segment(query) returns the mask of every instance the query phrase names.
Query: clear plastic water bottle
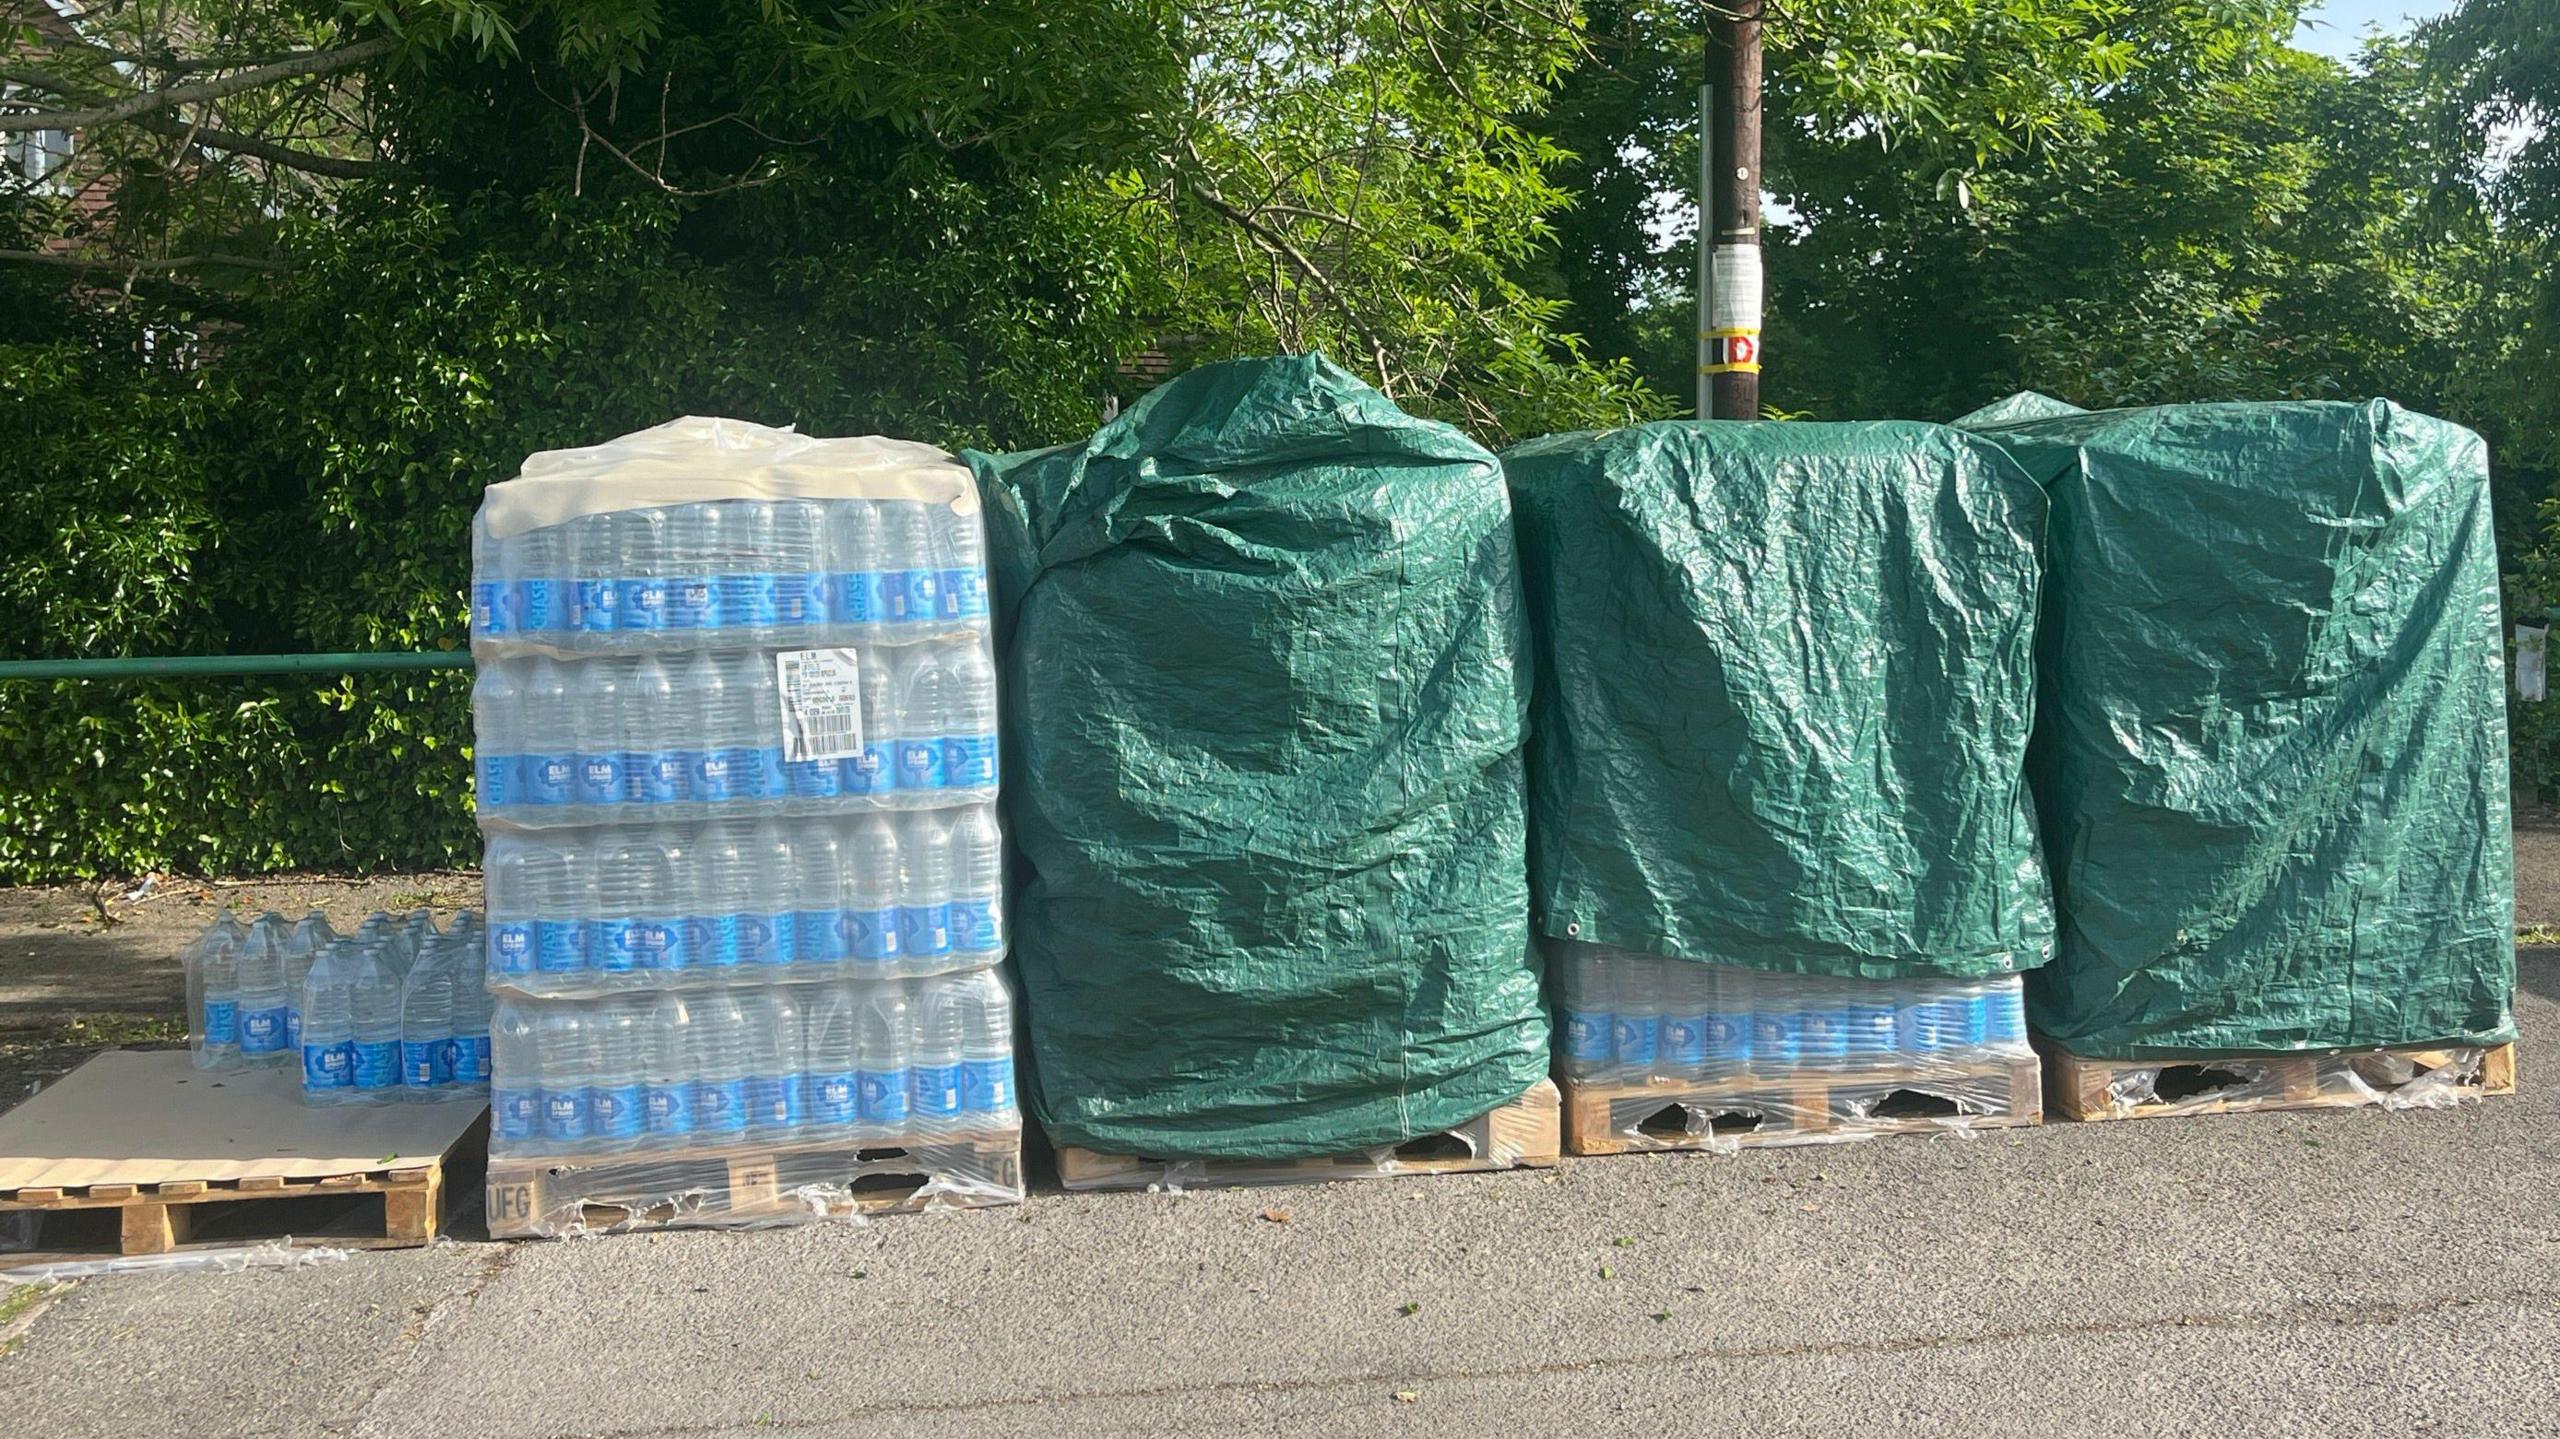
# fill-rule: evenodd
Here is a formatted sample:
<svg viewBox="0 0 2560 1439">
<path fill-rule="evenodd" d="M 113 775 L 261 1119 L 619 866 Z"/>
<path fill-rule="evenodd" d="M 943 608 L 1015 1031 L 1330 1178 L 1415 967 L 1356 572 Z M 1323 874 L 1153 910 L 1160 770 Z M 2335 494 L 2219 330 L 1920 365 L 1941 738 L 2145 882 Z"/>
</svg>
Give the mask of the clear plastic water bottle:
<svg viewBox="0 0 2560 1439">
<path fill-rule="evenodd" d="M 944 664 L 943 782 L 949 789 L 983 791 L 991 798 L 999 782 L 998 719 L 997 683 L 991 657 L 983 647 L 974 644 L 946 650 Z"/>
<path fill-rule="evenodd" d="M 667 665 L 653 654 L 638 658 L 623 685 L 624 708 L 619 732 L 633 804 L 665 807 L 686 804 L 690 795 L 690 773 L 696 758 L 685 736 L 694 727 L 680 708 L 676 682 Z"/>
<path fill-rule="evenodd" d="M 744 709 L 731 699 L 726 668 L 715 656 L 707 652 L 694 655 L 677 673 L 678 716 L 691 718 L 693 731 L 687 736 L 692 767 L 688 780 L 690 801 L 695 808 L 724 805 L 746 796 L 737 785 L 731 768 L 738 751 L 753 744 L 753 732 L 743 730 Z"/>
<path fill-rule="evenodd" d="M 953 953 L 976 963 L 993 963 L 1005 951 L 1006 937 L 1003 922 L 1004 860 L 1003 836 L 993 805 L 979 805 L 958 812 L 949 834 L 955 873 L 950 918 Z"/>
<path fill-rule="evenodd" d="M 693 1115 L 696 1136 L 712 1141 L 744 1132 L 747 1124 L 748 1033 L 746 1019 L 733 992 L 722 988 L 702 994 L 690 1005 L 690 1024 Z"/>
<path fill-rule="evenodd" d="M 682 852 L 668 831 L 637 832 L 625 830 L 598 836 L 607 842 L 599 857 L 595 890 L 593 967 L 609 975 L 652 974 L 682 969 L 692 957 L 684 952 L 682 914 L 675 907 L 689 888 L 677 871 Z"/>
<path fill-rule="evenodd" d="M 845 845 L 838 916 L 843 954 L 872 976 L 893 973 L 906 954 L 903 904 L 906 892 L 906 865 L 899 825 L 888 816 L 874 814 L 852 822 Z"/>
<path fill-rule="evenodd" d="M 454 975 L 447 957 L 448 947 L 440 939 L 430 944 L 404 980 L 401 997 L 401 1084 L 406 1098 L 437 1098 L 452 1087 Z"/>
<path fill-rule="evenodd" d="M 526 638 L 552 640 L 572 630 L 575 588 L 569 536 L 565 527 L 551 526 L 522 532 L 501 542 L 502 564 L 509 576 L 514 605 L 513 630 Z"/>
<path fill-rule="evenodd" d="M 2006 1054 L 2023 1054 L 2028 1050 L 2027 1026 L 2023 998 L 2023 983 L 2020 977 L 2013 975 L 1985 982 L 1986 1044 L 1992 1050 Z"/>
<path fill-rule="evenodd" d="M 270 912 L 261 915 L 250 927 L 239 952 L 237 1031 L 239 1053 L 243 1063 L 260 1066 L 279 1065 L 294 1056 L 287 1049 L 289 1001 L 285 987 L 284 950 L 288 927 L 280 915 Z"/>
<path fill-rule="evenodd" d="M 609 647 L 616 629 L 621 595 L 617 517 L 610 512 L 577 517 L 569 523 L 571 571 L 574 577 L 571 623 L 578 647 L 584 651 Z"/>
<path fill-rule="evenodd" d="M 911 1030 L 905 985 L 892 981 L 865 985 L 857 1014 L 856 1030 L 860 1063 L 861 1131 L 869 1136 L 889 1140 L 903 1135 L 910 1129 L 910 1060 Z"/>
<path fill-rule="evenodd" d="M 1707 1019 L 1713 984 L 1711 966 L 1667 958 L 1660 961 L 1662 1008 L 1659 1072 L 1683 1082 L 1694 1082 L 1703 1076 L 1707 1062 Z"/>
<path fill-rule="evenodd" d="M 402 975 L 391 963 L 389 939 L 357 943 L 351 958 L 351 1006 L 354 1024 L 351 1057 L 352 1089 L 359 1098 L 376 1103 L 394 1098 L 400 1085 Z"/>
<path fill-rule="evenodd" d="M 626 771 L 628 756 L 623 739 L 627 718 L 625 687 L 637 665 L 620 659 L 594 659 L 570 667 L 574 678 L 573 704 L 578 723 L 575 801 L 582 812 L 597 820 L 610 820 L 637 788 Z"/>
<path fill-rule="evenodd" d="M 333 941 L 316 959 L 305 978 L 298 1002 L 302 1017 L 299 1047 L 305 1103 L 326 1105 L 343 1103 L 353 1097 L 354 1004 L 353 999 L 353 941 Z"/>
<path fill-rule="evenodd" d="M 544 657 L 532 661 L 521 687 L 522 737 L 527 749 L 520 766 L 525 802 L 537 808 L 566 810 L 575 804 L 579 727 L 570 666 Z"/>
<path fill-rule="evenodd" d="M 1904 981 L 1896 1014 L 1896 1063 L 1915 1068 L 1926 1068 L 1939 1061 L 1946 1044 L 1947 1012 L 1939 987 L 1926 980 Z"/>
<path fill-rule="evenodd" d="M 1659 1072 L 1663 1007 L 1661 960 L 1619 952 L 1611 957 L 1615 994 L 1612 1029 L 1612 1046 L 1618 1078 L 1625 1083 L 1643 1083 Z"/>
<path fill-rule="evenodd" d="M 860 1122 L 861 1067 L 857 1029 L 858 1000 L 856 987 L 848 983 L 831 983 L 816 987 L 804 1024 L 805 1046 L 802 1110 L 804 1124 L 814 1130 L 850 1133 Z"/>
<path fill-rule="evenodd" d="M 502 661 L 479 666 L 473 689 L 475 794 L 478 807 L 485 812 L 498 812 L 526 803 L 522 765 L 526 748 L 521 734 L 522 704 L 516 666 Z"/>
<path fill-rule="evenodd" d="M 1711 1081 L 1735 1078 L 1749 1071 L 1751 1060 L 1751 1015 L 1753 1010 L 1755 973 L 1742 967 L 1708 966 L 1710 991 L 1704 1024 L 1706 1053 L 1701 1078 Z"/>
<path fill-rule="evenodd" d="M 727 557 L 724 508 L 716 503 L 696 503 L 668 507 L 663 532 L 664 545 L 665 627 L 670 632 L 717 631 L 722 625 L 719 567 Z"/>
<path fill-rule="evenodd" d="M 789 829 L 779 820 L 768 818 L 757 822 L 749 833 L 749 857 L 754 869 L 754 901 L 766 931 L 765 947 L 758 962 L 773 967 L 787 967 L 798 959 L 796 896 L 793 890 L 797 867 Z"/>
<path fill-rule="evenodd" d="M 717 538 L 720 546 L 712 565 L 719 591 L 717 620 L 725 641 L 748 640 L 770 643 L 779 629 L 776 515 L 773 501 L 744 499 L 713 505 L 719 516 Z"/>
<path fill-rule="evenodd" d="M 978 969 L 954 976 L 951 982 L 957 987 L 963 1026 L 962 1101 L 968 1127 L 982 1129 L 1014 1126 L 1020 1122 L 1015 1090 L 1013 1008 L 1012 997 L 1000 974 L 994 969 Z"/>
<path fill-rule="evenodd" d="M 679 1146 L 693 1133 L 693 1088 L 696 1078 L 690 1009 L 684 995 L 670 991 L 654 997 L 648 1016 L 648 1037 L 653 1049 L 643 1093 L 645 1134 L 652 1145 Z"/>
<path fill-rule="evenodd" d="M 944 742 L 950 717 L 948 678 L 937 646 L 921 645 L 904 652 L 898 661 L 895 679 L 898 715 L 896 788 L 907 792 L 940 790 L 947 785 Z"/>
<path fill-rule="evenodd" d="M 512 584 L 504 568 L 504 547 L 490 535 L 484 522 L 475 518 L 471 534 L 472 608 L 471 627 L 475 641 L 508 637 L 514 633 Z"/>
<path fill-rule="evenodd" d="M 1977 1060 L 1991 1047 L 1992 991 L 1983 981 L 1948 981 L 1944 991 L 1946 1042 L 1951 1057 L 1968 1061 Z"/>
<path fill-rule="evenodd" d="M 824 507 L 810 500 L 780 500 L 772 503 L 769 548 L 773 600 L 771 637 L 779 643 L 804 643 L 815 639 L 829 622 L 827 517 Z"/>
<path fill-rule="evenodd" d="M 957 1132 L 963 1125 L 962 1070 L 966 1015 L 961 990 L 948 976 L 917 981 L 911 1001 L 914 1036 L 910 1062 L 910 1117 L 917 1132 L 929 1139 Z"/>
<path fill-rule="evenodd" d="M 1803 986 L 1798 975 L 1762 973 L 1754 981 L 1751 1038 L 1754 1074 L 1766 1077 L 1787 1075 L 1802 1067 L 1802 1020 Z"/>
<path fill-rule="evenodd" d="M 974 505 L 964 512 L 950 503 L 933 506 L 937 527 L 937 558 L 939 565 L 937 588 L 937 617 L 947 623 L 983 622 L 988 612 L 983 515 Z"/>
<path fill-rule="evenodd" d="M 1574 946 L 1563 953 L 1558 982 L 1558 1001 L 1564 1012 L 1563 1063 L 1567 1077 L 1588 1082 L 1601 1082 L 1614 1078 L 1612 1055 L 1615 995 L 1615 967 L 1608 953 L 1588 946 Z"/>
<path fill-rule="evenodd" d="M 912 630 L 937 621 L 939 572 L 933 524 L 925 502 L 906 500 L 878 500 L 882 533 L 875 617 L 892 630 Z"/>
<path fill-rule="evenodd" d="M 594 1068 L 588 1082 L 589 1125 L 595 1147 L 606 1150 L 628 1150 L 640 1146 L 646 1127 L 646 1104 L 644 1080 L 653 1060 L 646 1023 L 651 1006 L 646 998 L 617 997 L 594 1002 L 592 1010 Z"/>
<path fill-rule="evenodd" d="M 668 631 L 670 557 L 667 512 L 654 507 L 621 511 L 613 516 L 612 539 L 617 568 L 616 630 L 618 634 L 649 635 Z"/>
<path fill-rule="evenodd" d="M 469 960 L 477 954 L 477 943 L 470 937 L 458 934 L 451 940 L 457 961 L 454 973 L 453 1038 L 449 1069 L 454 1084 L 461 1089 L 484 1089 L 491 1083 L 493 998 Z"/>
<path fill-rule="evenodd" d="M 893 794 L 897 787 L 897 755 L 900 732 L 899 698 L 894 663 L 880 646 L 861 648 L 857 668 L 858 707 L 861 713 L 862 752 L 839 760 L 840 788 L 843 795 L 877 797 Z"/>
<path fill-rule="evenodd" d="M 519 835 L 503 833 L 490 836 L 484 854 L 484 899 L 490 919 L 483 938 L 486 973 L 501 979 L 514 979 L 533 973 L 540 920 L 531 898 L 531 885 L 526 872 L 527 859 L 536 842 Z"/>
<path fill-rule="evenodd" d="M 315 909 L 293 924 L 287 932 L 283 947 L 284 987 L 287 1003 L 285 1048 L 289 1055 L 300 1053 L 303 1014 L 302 995 L 307 976 L 317 961 L 338 939 L 322 911 Z"/>
<path fill-rule="evenodd" d="M 596 1070 L 594 1039 L 581 1004 L 555 1002 L 540 1005 L 533 1020 L 541 1099 L 541 1140 L 552 1152 L 575 1153 L 592 1147 L 593 1132 L 590 1089 Z"/>
<path fill-rule="evenodd" d="M 955 867 L 951 832 L 937 813 L 926 811 L 901 816 L 898 825 L 898 846 L 902 869 L 898 900 L 898 940 L 903 971 L 924 974 L 949 967 L 952 944 L 952 900 L 955 888 Z"/>
<path fill-rule="evenodd" d="M 804 965 L 838 965 L 851 955 L 847 930 L 839 918 L 845 906 L 846 855 L 835 821 L 813 820 L 795 826 L 790 833 L 793 955 L 795 962 Z"/>
<path fill-rule="evenodd" d="M 727 664 L 724 689 L 727 702 L 733 707 L 728 724 L 735 741 L 731 754 L 730 778 L 733 793 L 738 800 L 766 801 L 783 798 L 789 791 L 783 771 L 782 731 L 777 671 L 768 653 L 750 651 L 737 654 Z"/>
<path fill-rule="evenodd" d="M 1851 996 L 1862 981 L 1821 976 L 1802 976 L 1797 980 L 1800 987 L 1801 1062 L 1806 1069 L 1833 1073 L 1849 1066 L 1855 1020 Z"/>
<path fill-rule="evenodd" d="M 828 505 L 828 626 L 837 639 L 867 641 L 877 636 L 887 613 L 882 607 L 888 587 L 880 576 L 886 543 L 878 502 L 844 498 Z"/>
<path fill-rule="evenodd" d="M 526 840 L 517 868 L 519 899 L 530 913 L 535 941 L 534 970 L 543 975 L 573 975 L 583 972 L 594 962 L 591 952 L 597 876 L 588 862 L 588 853 L 579 838 L 555 837 Z"/>
<path fill-rule="evenodd" d="M 200 1040 L 196 1062 L 200 1068 L 218 1068 L 236 1063 L 239 1057 L 238 1024 L 240 1005 L 239 951 L 247 933 L 227 911 L 219 915 L 200 940 L 194 963 L 200 1000 L 197 1029 Z"/>
<path fill-rule="evenodd" d="M 802 1122 L 801 1101 L 804 1068 L 802 1017 L 794 986 L 776 985 L 752 988 L 740 996 L 740 1007 L 745 1017 L 748 1049 L 747 1110 L 751 1131 L 771 1138 L 787 1135 Z"/>
<path fill-rule="evenodd" d="M 792 961 L 787 939 L 779 934 L 775 918 L 785 874 L 776 874 L 753 826 L 732 822 L 709 827 L 699 851 L 707 878 L 708 906 L 713 915 L 717 963 L 725 967 L 748 966 L 769 969 L 786 965 Z"/>
<path fill-rule="evenodd" d="M 1844 1067 L 1854 1070 L 1875 1070 L 1891 1066 L 1896 1045 L 1897 983 L 1892 981 L 1866 981 L 1850 986 L 1845 1002 L 1848 1031 Z"/>
<path fill-rule="evenodd" d="M 544 1107 L 541 1089 L 541 1056 L 529 1006 L 510 999 L 497 1005 L 491 1031 L 491 1095 L 493 1142 L 498 1149 L 525 1152 L 536 1148 L 543 1131 Z"/>
</svg>

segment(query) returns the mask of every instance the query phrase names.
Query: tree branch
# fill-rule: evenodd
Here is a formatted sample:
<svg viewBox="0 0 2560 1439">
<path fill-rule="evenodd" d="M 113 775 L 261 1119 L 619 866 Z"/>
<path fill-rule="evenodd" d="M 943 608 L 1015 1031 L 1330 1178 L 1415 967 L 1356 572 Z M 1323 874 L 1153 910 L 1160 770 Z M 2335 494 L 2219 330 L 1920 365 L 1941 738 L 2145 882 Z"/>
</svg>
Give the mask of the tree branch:
<svg viewBox="0 0 2560 1439">
<path fill-rule="evenodd" d="M 288 80 L 331 74 L 350 69 L 390 52 L 399 43 L 391 37 L 380 37 L 335 49 L 302 53 L 284 61 L 202 81 L 190 82 L 136 94 L 108 104 L 85 109 L 0 115 L 0 133 L 46 130 L 78 130 L 107 125 Z"/>
<path fill-rule="evenodd" d="M 0 261 L 88 271 L 103 270 L 132 274 L 145 272 L 211 267 L 230 267 L 280 273 L 290 268 L 282 262 L 252 257 L 215 254 L 184 256 L 161 259 L 85 259 L 73 254 L 0 249 Z"/>
<path fill-rule="evenodd" d="M 165 116 L 137 117 L 131 123 L 146 132 L 177 138 L 194 145 L 260 159 L 302 172 L 344 179 L 358 179 L 399 172 L 400 166 L 386 161 L 339 157 L 298 149 L 282 143 L 204 126 L 189 126 Z"/>
</svg>

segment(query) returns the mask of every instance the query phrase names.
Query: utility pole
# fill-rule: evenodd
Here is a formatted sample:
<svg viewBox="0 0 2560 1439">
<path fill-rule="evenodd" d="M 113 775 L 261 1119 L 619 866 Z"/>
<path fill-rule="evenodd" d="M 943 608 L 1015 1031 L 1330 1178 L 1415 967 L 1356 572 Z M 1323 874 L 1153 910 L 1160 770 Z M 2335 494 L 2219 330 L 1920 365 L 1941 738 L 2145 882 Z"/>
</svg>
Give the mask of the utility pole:
<svg viewBox="0 0 2560 1439">
<path fill-rule="evenodd" d="M 1762 0 L 1711 0 L 1707 10 L 1707 60 L 1712 82 L 1701 90 L 1699 417 L 1756 419 L 1760 412 L 1759 389 L 1763 283 L 1760 212 L 1762 116 Z"/>
</svg>

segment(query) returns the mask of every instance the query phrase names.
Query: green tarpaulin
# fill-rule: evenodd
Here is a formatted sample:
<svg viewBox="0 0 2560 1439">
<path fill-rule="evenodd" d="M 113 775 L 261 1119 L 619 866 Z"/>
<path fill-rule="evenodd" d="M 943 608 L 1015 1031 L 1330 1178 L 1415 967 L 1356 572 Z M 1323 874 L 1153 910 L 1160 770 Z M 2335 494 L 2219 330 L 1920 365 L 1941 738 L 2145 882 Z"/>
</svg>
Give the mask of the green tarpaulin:
<svg viewBox="0 0 2560 1439">
<path fill-rule="evenodd" d="M 986 498 L 1003 667 L 1006 808 L 1022 863 L 1013 950 L 1024 986 L 1033 1064 L 1028 1095 L 1056 1141 L 1123 1154 L 1293 1158 L 1385 1144 L 1462 1124 L 1521 1095 L 1547 1072 L 1548 1030 L 1528 942 L 1522 742 L 1529 691 L 1507 499 L 1493 456 L 1445 425 L 1418 420 L 1320 357 L 1215 364 L 1170 381 L 1083 443 L 1006 457 L 969 454 Z"/>
<path fill-rule="evenodd" d="M 1545 934 L 1705 962 L 1848 977 L 1991 976 L 2044 963 L 2054 926 L 2023 777 L 2033 713 L 2032 655 L 2046 497 L 2000 450 L 1964 432 L 1922 423 L 1803 424 L 1677 422 L 1535 440 L 1506 452 L 1540 677 L 1532 730 L 1533 888 Z"/>
<path fill-rule="evenodd" d="M 2143 1059 L 2177 1052 L 2496 1041 L 2512 1038 L 2512 864 L 2498 587 L 2485 450 L 2475 434 L 2376 401 L 2190 405 L 2030 418 L 1968 417 L 2046 485 L 2053 499 L 2035 784 L 2062 925 L 2056 960 L 2029 984 L 2033 1024 L 2079 1054 Z"/>
</svg>

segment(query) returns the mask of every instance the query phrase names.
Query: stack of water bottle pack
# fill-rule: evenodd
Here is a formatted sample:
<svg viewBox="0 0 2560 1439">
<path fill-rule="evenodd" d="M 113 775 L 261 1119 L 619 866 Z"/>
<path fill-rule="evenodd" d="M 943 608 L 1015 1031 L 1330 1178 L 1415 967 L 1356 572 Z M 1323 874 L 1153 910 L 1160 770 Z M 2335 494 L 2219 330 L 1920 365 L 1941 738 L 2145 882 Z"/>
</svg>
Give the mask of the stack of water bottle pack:
<svg viewBox="0 0 2560 1439">
<path fill-rule="evenodd" d="M 927 1173 L 926 1198 L 980 1203 L 1021 1197 L 1011 998 L 994 968 L 1005 955 L 995 696 L 980 519 L 965 468 L 932 448 L 878 440 L 818 440 L 722 421 L 683 421 L 603 446 L 533 457 L 521 478 L 492 488 L 474 529 L 477 773 L 487 891 L 486 982 L 494 994 L 492 1225 L 506 1233 L 561 1233 L 594 1207 L 681 1208 L 693 1222 L 770 1222 L 703 1162 L 747 1148 L 821 1162 L 789 1168 L 796 1217 L 849 1206 L 866 1150 L 904 1150 L 897 1168 Z"/>
<path fill-rule="evenodd" d="M 1551 945 L 1558 1007 L 1559 1052 L 1569 1105 L 1587 1109 L 1585 1127 L 1598 1129 L 1602 1114 L 1628 1147 L 1679 1147 L 1637 1130 L 1685 1098 L 1715 1109 L 1748 1111 L 1765 1138 L 1849 1137 L 1890 1128 L 2029 1122 L 2036 1118 L 2034 1055 L 2027 1041 L 2021 977 L 1856 979 L 1752 970 L 1563 941 Z M 1576 1152 L 1612 1152 L 1605 1131 L 1597 1139 Z"/>
<path fill-rule="evenodd" d="M 210 1069 L 299 1065 L 304 1101 L 319 1105 L 455 1098 L 485 1092 L 490 1076 L 490 997 L 480 982 L 481 924 L 477 912 L 460 913 L 450 930 L 438 930 L 427 910 L 397 916 L 376 912 L 343 937 L 318 910 L 295 922 L 269 911 L 244 927 L 226 910 L 184 952 L 196 1065 Z"/>
</svg>

